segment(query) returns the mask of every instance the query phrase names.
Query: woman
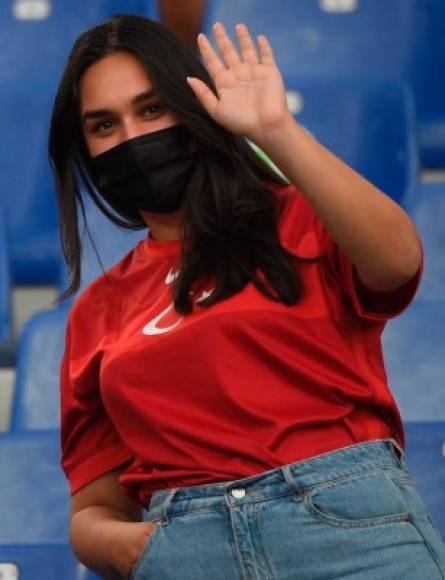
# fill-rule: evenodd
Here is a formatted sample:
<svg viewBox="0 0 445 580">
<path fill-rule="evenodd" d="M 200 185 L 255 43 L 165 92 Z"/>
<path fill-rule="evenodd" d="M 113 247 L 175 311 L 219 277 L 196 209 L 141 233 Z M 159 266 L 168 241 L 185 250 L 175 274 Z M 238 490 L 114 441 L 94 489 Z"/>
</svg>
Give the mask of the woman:
<svg viewBox="0 0 445 580">
<path fill-rule="evenodd" d="M 118 226 L 149 229 L 149 234 L 129 254 L 81 293 L 70 313 L 61 373 L 63 466 L 72 492 L 71 540 L 79 560 L 106 577 L 211 580 L 222 579 L 445 578 L 444 547 L 404 466 L 403 428 L 397 406 L 387 386 L 379 339 L 386 320 L 400 313 L 412 301 L 422 273 L 422 248 L 413 223 L 397 204 L 306 134 L 288 112 L 282 80 L 265 36 L 253 41 L 244 25 L 236 27 L 241 51 L 236 50 L 221 24 L 213 26 L 220 57 L 203 34 L 197 40 L 208 72 L 164 27 L 139 17 L 119 16 L 85 33 L 76 42 L 61 81 L 53 112 L 50 145 L 60 211 L 63 248 L 72 272 L 71 294 L 79 287 L 80 253 L 76 201 L 82 209 L 80 186 Z M 288 185 L 253 154 L 246 137 L 265 151 L 292 183 Z M 148 509 L 148 522 L 142 522 L 142 508 Z"/>
</svg>

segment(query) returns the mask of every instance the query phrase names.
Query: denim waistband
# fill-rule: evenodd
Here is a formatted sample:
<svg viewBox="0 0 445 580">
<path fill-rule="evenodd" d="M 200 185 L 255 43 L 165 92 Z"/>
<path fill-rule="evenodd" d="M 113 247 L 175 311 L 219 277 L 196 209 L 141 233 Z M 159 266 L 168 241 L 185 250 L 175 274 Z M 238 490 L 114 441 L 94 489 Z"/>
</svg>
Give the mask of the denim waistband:
<svg viewBox="0 0 445 580">
<path fill-rule="evenodd" d="M 149 509 L 149 519 L 164 524 L 168 523 L 168 516 L 201 509 L 218 509 L 251 502 L 256 502 L 291 493 L 301 494 L 306 490 L 321 483 L 368 469 L 386 467 L 390 468 L 394 467 L 405 468 L 405 452 L 393 438 L 366 441 L 334 450 L 264 472 L 235 480 L 185 487 L 158 490 L 152 494 Z"/>
</svg>

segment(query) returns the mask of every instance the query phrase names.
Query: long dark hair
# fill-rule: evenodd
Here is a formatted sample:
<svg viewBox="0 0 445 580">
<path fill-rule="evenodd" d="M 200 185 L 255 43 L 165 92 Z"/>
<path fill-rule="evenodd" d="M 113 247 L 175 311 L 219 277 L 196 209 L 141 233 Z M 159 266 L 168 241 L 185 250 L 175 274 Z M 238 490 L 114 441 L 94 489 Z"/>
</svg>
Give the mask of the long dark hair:
<svg viewBox="0 0 445 580">
<path fill-rule="evenodd" d="M 181 315 L 191 312 L 193 305 L 190 294 L 211 278 L 216 288 L 199 306 L 206 307 L 237 293 L 250 281 L 268 298 L 289 305 L 297 303 L 302 296 L 304 288 L 295 263 L 314 261 L 296 256 L 281 245 L 277 225 L 283 206 L 272 187 L 286 185 L 286 181 L 257 156 L 245 138 L 231 133 L 212 120 L 195 96 L 185 80 L 187 75 L 200 78 L 216 92 L 215 86 L 205 68 L 195 54 L 162 25 L 139 16 L 118 15 L 82 34 L 74 44 L 60 83 L 53 108 L 49 141 L 49 155 L 54 174 L 60 218 L 60 233 L 63 252 L 71 274 L 71 284 L 59 299 L 68 298 L 79 289 L 81 270 L 81 244 L 78 226 L 78 204 L 86 224 L 85 208 L 80 190 L 85 190 L 102 212 L 118 226 L 134 230 L 147 227 L 138 211 L 131 207 L 109 208 L 93 187 L 88 166 L 91 159 L 83 137 L 80 118 L 79 81 L 88 67 L 108 54 L 119 51 L 131 53 L 142 62 L 162 104 L 177 116 L 191 134 L 200 151 L 200 161 L 188 187 L 184 209 L 184 227 L 182 232 L 179 274 L 173 287 L 174 306 Z"/>
</svg>

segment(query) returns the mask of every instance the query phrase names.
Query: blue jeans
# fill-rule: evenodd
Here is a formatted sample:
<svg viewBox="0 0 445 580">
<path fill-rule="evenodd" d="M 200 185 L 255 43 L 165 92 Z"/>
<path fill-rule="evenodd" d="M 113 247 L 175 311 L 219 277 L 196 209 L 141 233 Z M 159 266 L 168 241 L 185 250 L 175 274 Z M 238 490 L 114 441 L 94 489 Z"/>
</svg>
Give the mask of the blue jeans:
<svg viewBox="0 0 445 580">
<path fill-rule="evenodd" d="M 382 439 L 356 444 L 237 480 L 157 491 L 152 495 L 147 519 L 157 524 L 131 574 L 132 580 L 332 580 L 342 578 L 352 580 L 445 580 L 445 544 L 430 518 L 406 467 L 404 453 L 392 439 Z"/>
</svg>

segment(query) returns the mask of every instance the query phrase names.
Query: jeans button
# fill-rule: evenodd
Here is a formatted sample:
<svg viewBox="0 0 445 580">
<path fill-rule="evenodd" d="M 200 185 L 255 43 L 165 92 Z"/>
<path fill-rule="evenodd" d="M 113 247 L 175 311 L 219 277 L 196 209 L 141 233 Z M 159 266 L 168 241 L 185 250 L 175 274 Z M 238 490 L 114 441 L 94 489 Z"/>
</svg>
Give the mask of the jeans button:
<svg viewBox="0 0 445 580">
<path fill-rule="evenodd" d="M 243 498 L 245 495 L 245 489 L 239 488 L 241 489 L 233 489 L 231 492 L 232 496 L 238 499 Z"/>
</svg>

